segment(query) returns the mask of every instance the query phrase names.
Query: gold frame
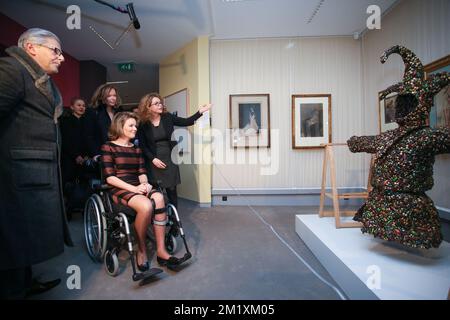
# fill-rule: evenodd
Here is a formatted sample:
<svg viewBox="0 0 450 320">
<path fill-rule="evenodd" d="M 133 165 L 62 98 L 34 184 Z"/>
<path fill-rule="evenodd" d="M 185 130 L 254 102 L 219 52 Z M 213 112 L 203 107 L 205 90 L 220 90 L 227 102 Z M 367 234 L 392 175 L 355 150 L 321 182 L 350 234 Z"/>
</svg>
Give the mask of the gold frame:
<svg viewBox="0 0 450 320">
<path fill-rule="evenodd" d="M 425 78 L 426 79 L 428 78 L 428 74 L 429 74 L 442 68 L 448 66 L 450 66 L 450 55 L 448 55 L 444 57 L 430 63 L 424 66 Z M 434 105 L 434 100 L 433 103 L 433 108 L 435 108 Z M 431 112 L 430 110 L 430 114 L 431 116 Z M 428 121 L 430 122 L 430 118 Z"/>
<path fill-rule="evenodd" d="M 385 101 L 388 99 L 399 96 L 398 95 L 398 93 L 392 93 L 386 97 L 382 100 L 379 99 L 380 96 L 382 92 L 381 90 L 378 94 L 378 121 L 379 133 L 381 133 L 394 129 L 399 126 L 395 122 L 391 125 L 383 122 L 383 128 L 382 125 L 382 109 L 385 109 Z M 388 125 L 390 125 L 390 127 L 386 128 L 384 127 Z M 385 129 L 384 131 L 382 130 Z"/>
<path fill-rule="evenodd" d="M 292 95 L 291 106 L 291 117 L 292 139 L 292 149 L 313 149 L 324 148 L 324 145 L 327 144 L 332 143 L 332 112 L 331 108 L 332 102 L 332 94 L 296 94 Z M 328 141 L 324 141 L 316 145 L 312 146 L 302 146 L 297 144 L 295 136 L 298 129 L 295 124 L 295 100 L 298 98 L 327 98 L 328 102 Z M 325 126 L 325 118 L 323 118 L 323 122 Z"/>
<path fill-rule="evenodd" d="M 424 66 L 425 78 L 427 78 L 428 73 L 434 72 L 435 71 L 450 64 L 450 55 L 448 55 L 435 61 L 431 63 Z"/>
</svg>

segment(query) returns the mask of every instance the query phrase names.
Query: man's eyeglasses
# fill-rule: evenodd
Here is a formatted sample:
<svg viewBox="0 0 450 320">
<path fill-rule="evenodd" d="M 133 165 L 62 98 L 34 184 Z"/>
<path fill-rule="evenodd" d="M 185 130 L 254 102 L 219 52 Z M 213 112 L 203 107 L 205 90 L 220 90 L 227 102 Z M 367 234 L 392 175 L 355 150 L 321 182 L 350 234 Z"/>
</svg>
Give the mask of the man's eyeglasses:
<svg viewBox="0 0 450 320">
<path fill-rule="evenodd" d="M 159 102 L 151 104 L 152 105 L 163 105 L 163 103 L 162 102 Z"/>
<path fill-rule="evenodd" d="M 53 51 L 55 55 L 59 57 L 60 56 L 63 54 L 62 50 L 56 47 L 51 47 L 41 44 L 37 44 L 37 45 L 45 47 Z"/>
</svg>

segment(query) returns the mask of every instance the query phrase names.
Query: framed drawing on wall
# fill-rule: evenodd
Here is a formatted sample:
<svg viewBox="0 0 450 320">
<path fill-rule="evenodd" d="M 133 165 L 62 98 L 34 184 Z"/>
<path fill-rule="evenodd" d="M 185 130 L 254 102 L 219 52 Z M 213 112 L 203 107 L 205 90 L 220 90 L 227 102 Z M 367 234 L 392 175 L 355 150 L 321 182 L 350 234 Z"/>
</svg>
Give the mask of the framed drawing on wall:
<svg viewBox="0 0 450 320">
<path fill-rule="evenodd" d="M 303 95 L 292 95 L 292 149 L 313 148 L 318 148 L 323 147 L 322 144 L 331 143 L 332 139 L 331 120 L 331 94 L 307 94 Z"/>
<path fill-rule="evenodd" d="M 448 85 L 443 89 L 434 97 L 433 106 L 430 112 L 430 117 L 429 122 L 430 126 L 434 128 L 439 127 L 443 127 L 450 128 L 450 85 Z M 435 73 L 446 72 L 450 72 L 450 55 L 447 56 L 429 64 L 424 66 L 425 76 L 427 78 L 431 75 Z"/>
<path fill-rule="evenodd" d="M 263 148 L 270 148 L 270 94 L 238 94 L 229 96 L 230 120 L 231 142 L 231 146 L 236 148 L 241 147 L 248 148 L 252 147 Z"/>
<path fill-rule="evenodd" d="M 167 111 L 179 117 L 186 118 L 188 115 L 189 97 L 187 88 L 185 88 L 169 95 L 164 97 L 164 103 Z M 178 142 L 177 146 L 179 155 L 190 152 L 190 136 L 188 128 L 182 127 L 175 127 L 172 139 Z"/>
<path fill-rule="evenodd" d="M 379 119 L 379 125 L 380 133 L 386 132 L 386 131 L 395 129 L 399 126 L 395 121 L 395 113 L 396 99 L 398 95 L 397 93 L 392 93 L 386 97 L 382 100 L 379 99 L 379 105 L 378 103 L 379 111 L 378 109 Z M 381 93 L 380 91 L 379 97 Z"/>
</svg>

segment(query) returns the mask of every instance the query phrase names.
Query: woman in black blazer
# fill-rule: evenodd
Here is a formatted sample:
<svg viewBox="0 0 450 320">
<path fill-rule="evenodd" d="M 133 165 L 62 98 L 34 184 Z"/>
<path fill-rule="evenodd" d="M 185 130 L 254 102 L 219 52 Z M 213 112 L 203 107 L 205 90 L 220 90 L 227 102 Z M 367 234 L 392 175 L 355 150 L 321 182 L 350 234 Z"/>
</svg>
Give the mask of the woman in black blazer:
<svg viewBox="0 0 450 320">
<path fill-rule="evenodd" d="M 158 93 L 151 93 L 144 96 L 141 100 L 138 109 L 141 122 L 139 126 L 138 135 L 139 146 L 143 151 L 149 176 L 149 181 L 155 182 L 159 180 L 161 183 L 161 187 L 165 188 L 170 202 L 177 207 L 177 196 L 176 187 L 180 182 L 180 175 L 178 166 L 171 160 L 171 152 L 177 143 L 176 141 L 172 141 L 171 137 L 174 130 L 174 126 L 190 126 L 194 124 L 196 120 L 200 118 L 202 114 L 210 109 L 211 104 L 204 105 L 199 108 L 198 112 L 188 118 L 184 118 L 178 117 L 168 112 L 163 104 L 163 100 Z"/>
<path fill-rule="evenodd" d="M 107 84 L 103 84 L 97 88 L 91 100 L 91 107 L 86 112 L 86 130 L 87 146 L 90 157 L 97 159 L 101 153 L 100 147 L 108 140 L 108 131 L 113 117 L 116 113 L 121 111 L 120 105 L 121 101 L 118 91 L 113 85 Z"/>
</svg>

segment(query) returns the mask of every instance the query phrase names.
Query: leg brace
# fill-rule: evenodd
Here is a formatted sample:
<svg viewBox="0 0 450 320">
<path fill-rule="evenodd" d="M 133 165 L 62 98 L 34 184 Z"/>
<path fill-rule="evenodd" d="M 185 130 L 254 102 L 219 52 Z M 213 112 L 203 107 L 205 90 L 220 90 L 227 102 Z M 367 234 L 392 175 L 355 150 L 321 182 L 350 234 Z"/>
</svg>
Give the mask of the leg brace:
<svg viewBox="0 0 450 320">
<path fill-rule="evenodd" d="M 164 214 L 166 211 L 166 207 L 158 208 L 156 208 L 156 204 L 154 200 L 155 199 L 150 198 L 151 203 L 152 203 L 153 210 L 154 216 L 153 214 L 152 223 L 155 225 L 162 226 L 166 226 L 168 219 L 167 215 L 166 214 L 166 219 L 162 221 L 159 221 L 155 219 L 155 216 L 159 214 Z M 156 190 L 152 190 L 149 195 L 149 197 L 154 193 L 159 192 Z"/>
</svg>

